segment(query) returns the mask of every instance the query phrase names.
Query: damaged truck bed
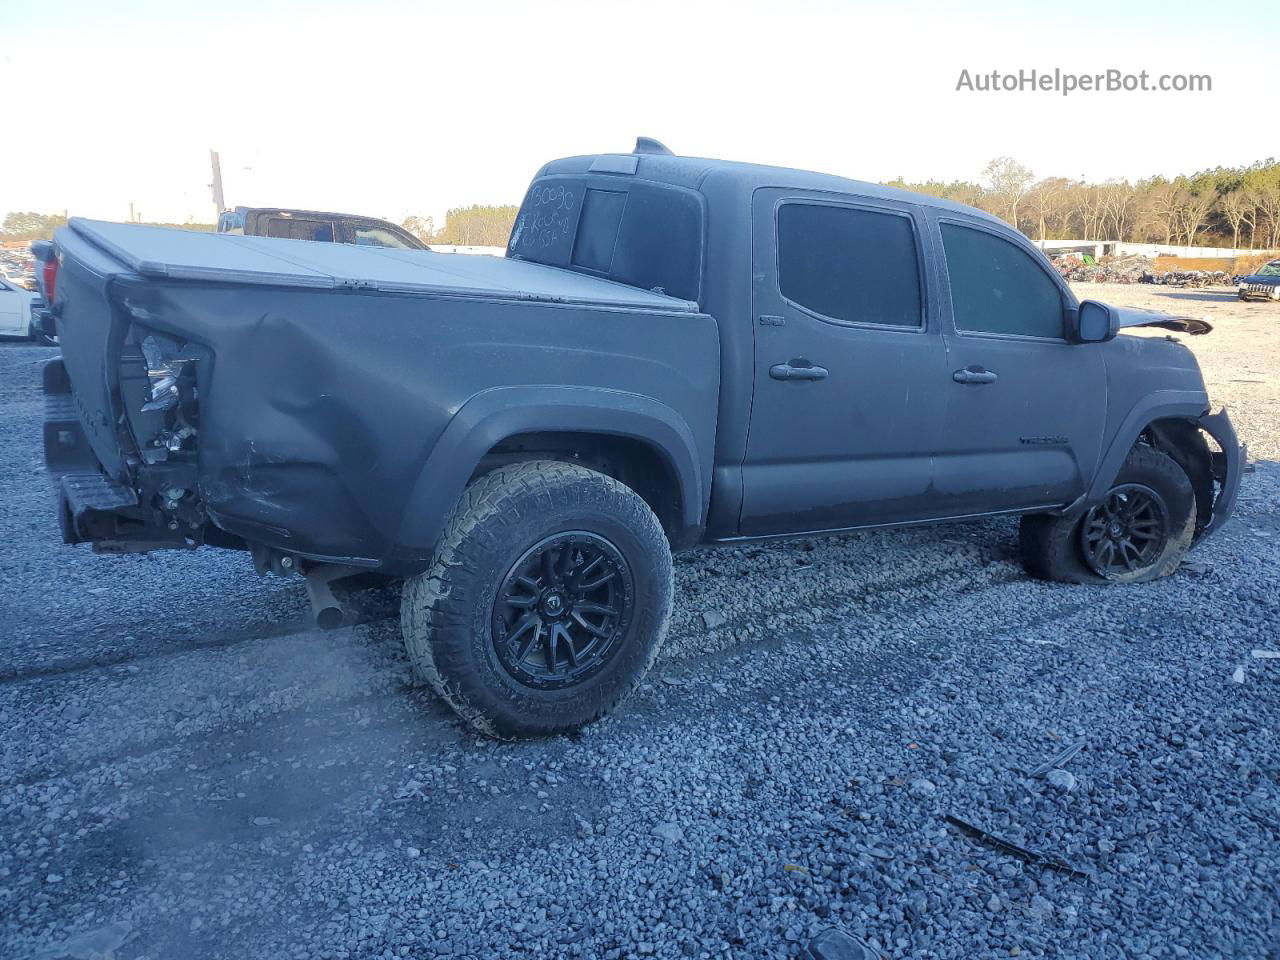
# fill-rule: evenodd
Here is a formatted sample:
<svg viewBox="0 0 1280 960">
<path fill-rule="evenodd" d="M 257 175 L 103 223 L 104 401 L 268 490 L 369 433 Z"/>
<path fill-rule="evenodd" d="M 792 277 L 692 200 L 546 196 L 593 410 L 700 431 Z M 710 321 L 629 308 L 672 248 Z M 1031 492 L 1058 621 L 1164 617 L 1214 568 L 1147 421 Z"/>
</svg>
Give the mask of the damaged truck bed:
<svg viewBox="0 0 1280 960">
<path fill-rule="evenodd" d="M 419 571 L 427 561 L 442 520 L 476 465 L 457 458 L 457 448 L 503 440 L 500 412 L 542 407 L 551 422 L 589 427 L 572 408 L 574 386 L 607 396 L 611 433 L 660 404 L 672 412 L 667 428 L 685 450 L 711 451 L 718 345 L 715 324 L 687 301 L 531 262 L 190 232 L 78 220 L 58 237 L 63 257 L 58 282 L 63 359 L 46 370 L 51 465 L 62 477 L 64 533 L 70 542 L 89 540 L 106 551 L 264 542 L 308 558 L 398 573 Z M 690 459 L 679 466 L 692 492 L 682 525 L 693 529 L 709 464 Z M 647 346 L 656 336 L 671 347 L 655 357 Z M 595 407 L 592 419 L 604 422 L 607 410 Z"/>
</svg>

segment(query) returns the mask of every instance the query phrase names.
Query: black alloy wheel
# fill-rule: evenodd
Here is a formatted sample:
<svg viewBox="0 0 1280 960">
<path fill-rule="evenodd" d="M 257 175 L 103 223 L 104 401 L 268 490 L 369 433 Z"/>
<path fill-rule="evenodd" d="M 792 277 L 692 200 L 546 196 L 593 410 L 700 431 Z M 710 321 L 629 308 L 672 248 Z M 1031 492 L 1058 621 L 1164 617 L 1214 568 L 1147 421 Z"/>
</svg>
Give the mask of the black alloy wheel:
<svg viewBox="0 0 1280 960">
<path fill-rule="evenodd" d="M 493 641 L 498 660 L 510 677 L 523 685 L 540 690 L 564 689 L 584 682 L 604 668 L 621 647 L 630 623 L 635 590 L 633 574 L 617 546 L 598 534 L 577 530 L 548 536 L 525 551 L 504 577 L 494 602 L 492 620 Z"/>
<path fill-rule="evenodd" d="M 470 482 L 450 515 L 427 570 L 405 582 L 401 616 L 406 649 L 415 674 L 477 731 L 503 740 L 566 734 L 606 715 L 635 689 L 658 655 L 670 615 L 673 580 L 670 546 L 658 516 L 641 496 L 618 480 L 578 464 L 552 460 L 530 460 L 497 467 Z"/>
<path fill-rule="evenodd" d="M 1111 489 L 1102 502 L 1090 509 L 1081 526 L 1081 545 L 1086 562 L 1095 573 L 1107 579 L 1140 573 L 1154 566 L 1164 554 L 1170 535 L 1169 513 L 1164 501 L 1153 488 L 1140 483 L 1125 483 Z"/>
</svg>

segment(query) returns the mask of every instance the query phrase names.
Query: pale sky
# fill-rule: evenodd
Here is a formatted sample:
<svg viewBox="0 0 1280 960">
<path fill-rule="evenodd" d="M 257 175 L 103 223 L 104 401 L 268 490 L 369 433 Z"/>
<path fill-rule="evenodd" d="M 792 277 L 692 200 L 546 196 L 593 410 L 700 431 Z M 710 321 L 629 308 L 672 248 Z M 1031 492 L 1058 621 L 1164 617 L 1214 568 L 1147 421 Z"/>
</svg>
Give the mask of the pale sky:
<svg viewBox="0 0 1280 960">
<path fill-rule="evenodd" d="M 1274 40 L 1280 33 L 1280 5 L 1271 0 L 1217 5 L 1196 2 L 1014 3 L 697 2 L 624 4 L 593 2 L 241 0 L 184 4 L 181 0 L 0 0 L 0 83 L 9 109 L 0 134 L 0 214 L 17 209 L 124 220 L 131 201 L 146 220 L 213 221 L 208 150 L 220 150 L 227 203 L 322 208 L 399 219 L 471 203 L 516 203 L 541 162 L 562 155 L 630 150 L 638 133 L 659 138 L 677 153 L 805 167 L 864 180 L 976 178 L 991 158 L 1010 154 L 1042 177 L 1129 178 L 1253 162 L 1278 153 Z M 1108 69 L 1212 75 L 1212 93 L 957 93 L 959 74 L 1034 68 L 1087 73 Z"/>
</svg>

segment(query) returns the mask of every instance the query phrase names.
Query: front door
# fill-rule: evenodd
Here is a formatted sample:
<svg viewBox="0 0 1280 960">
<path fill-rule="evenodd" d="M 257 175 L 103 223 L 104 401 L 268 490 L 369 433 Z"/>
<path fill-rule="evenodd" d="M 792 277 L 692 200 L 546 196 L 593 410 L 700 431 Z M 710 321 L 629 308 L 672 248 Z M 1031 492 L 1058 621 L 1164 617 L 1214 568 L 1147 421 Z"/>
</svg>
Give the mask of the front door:
<svg viewBox="0 0 1280 960">
<path fill-rule="evenodd" d="M 743 469 L 743 503 L 739 530 L 745 536 L 827 530 L 925 518 L 945 393 L 939 386 L 945 374 L 943 346 L 924 280 L 920 211 L 914 206 L 767 189 L 757 191 L 753 200 L 753 319 L 755 334 L 755 376 L 749 435 Z"/>
<path fill-rule="evenodd" d="M 1076 344 L 1065 339 L 1064 309 L 1070 302 L 1067 290 L 1040 257 L 1016 239 L 978 223 L 943 220 L 939 222 L 951 318 L 944 331 L 948 374 L 946 410 L 935 480 L 939 502 L 953 516 L 1068 504 L 1083 493 L 1098 461 L 1106 406 L 1106 375 L 1100 350 L 1094 344 Z"/>
</svg>

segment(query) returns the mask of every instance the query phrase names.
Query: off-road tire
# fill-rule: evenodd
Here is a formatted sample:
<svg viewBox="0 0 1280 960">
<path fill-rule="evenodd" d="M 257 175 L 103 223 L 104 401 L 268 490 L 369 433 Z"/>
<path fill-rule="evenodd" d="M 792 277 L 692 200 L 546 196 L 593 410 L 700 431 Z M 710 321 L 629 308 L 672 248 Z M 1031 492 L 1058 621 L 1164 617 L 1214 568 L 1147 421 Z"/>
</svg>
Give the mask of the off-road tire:
<svg viewBox="0 0 1280 960">
<path fill-rule="evenodd" d="M 1024 516 L 1020 523 L 1019 544 L 1023 566 L 1027 573 L 1039 579 L 1072 583 L 1120 583 L 1148 582 L 1169 575 L 1176 570 L 1193 542 L 1197 513 L 1195 492 L 1185 471 L 1168 454 L 1140 444 L 1130 452 L 1112 485 L 1141 484 L 1158 493 L 1168 512 L 1171 531 L 1164 549 L 1154 563 L 1142 571 L 1103 578 L 1086 563 L 1079 536 L 1085 515 L 1069 517 L 1041 514 Z"/>
<path fill-rule="evenodd" d="M 499 739 L 522 739 L 570 732 L 606 714 L 633 690 L 655 659 L 667 628 L 672 598 L 672 562 L 669 544 L 656 516 L 639 494 L 612 478 L 572 463 L 543 460 L 503 466 L 471 482 L 450 515 L 428 571 L 405 582 L 400 619 L 407 653 L 417 675 L 475 729 Z M 616 652 L 597 673 L 566 689 L 535 689 L 519 682 L 499 659 L 494 642 L 493 612 L 498 590 L 514 564 L 530 547 L 564 531 L 585 531 L 608 539 L 623 557 L 635 582 L 630 621 Z"/>
</svg>

